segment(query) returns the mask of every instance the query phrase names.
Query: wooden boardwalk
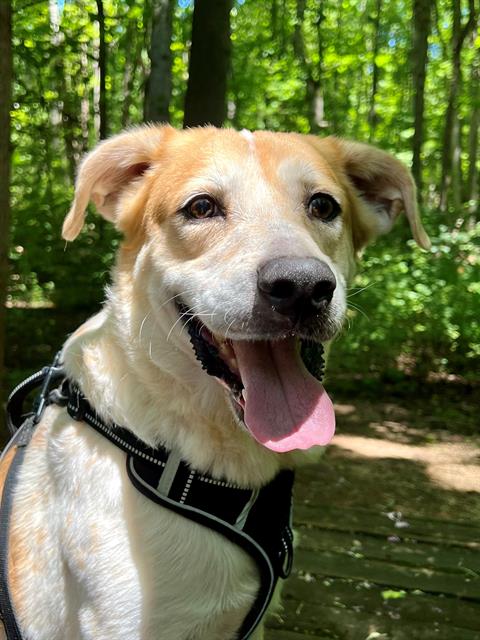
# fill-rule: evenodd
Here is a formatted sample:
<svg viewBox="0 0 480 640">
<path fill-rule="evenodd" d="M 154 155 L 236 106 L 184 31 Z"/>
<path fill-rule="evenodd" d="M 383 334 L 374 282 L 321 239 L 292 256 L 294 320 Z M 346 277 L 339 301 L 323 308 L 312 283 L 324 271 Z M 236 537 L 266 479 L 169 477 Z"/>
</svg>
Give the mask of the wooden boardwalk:
<svg viewBox="0 0 480 640">
<path fill-rule="evenodd" d="M 303 470 L 298 476 L 295 518 L 299 537 L 293 574 L 284 586 L 283 611 L 269 620 L 266 640 L 300 640 L 309 638 L 347 640 L 480 640 L 480 494 L 455 492 L 432 486 L 421 464 L 417 469 L 410 460 L 366 460 L 333 446 L 320 464 Z M 423 508 L 414 503 L 415 494 L 423 491 L 425 495 Z M 395 474 L 404 474 L 401 482 L 395 483 Z M 394 510 L 398 500 L 403 511 Z M 409 491 L 413 506 L 408 510 Z"/>
</svg>

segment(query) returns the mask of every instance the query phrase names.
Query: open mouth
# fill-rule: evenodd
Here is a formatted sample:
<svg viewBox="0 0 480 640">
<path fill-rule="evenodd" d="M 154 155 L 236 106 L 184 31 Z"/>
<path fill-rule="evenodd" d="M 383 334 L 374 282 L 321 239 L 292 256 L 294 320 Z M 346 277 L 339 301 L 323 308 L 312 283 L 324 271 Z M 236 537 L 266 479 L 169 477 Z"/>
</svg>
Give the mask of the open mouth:
<svg viewBox="0 0 480 640">
<path fill-rule="evenodd" d="M 327 445 L 333 436 L 335 428 L 335 418 L 332 403 L 321 383 L 324 367 L 322 344 L 311 341 L 302 340 L 294 334 L 273 340 L 231 340 L 215 336 L 186 306 L 180 303 L 176 307 L 187 320 L 186 325 L 195 354 L 203 369 L 228 390 L 231 403 L 237 417 L 257 441 L 275 452 L 285 452 L 297 449 L 308 449 L 315 445 Z"/>
</svg>

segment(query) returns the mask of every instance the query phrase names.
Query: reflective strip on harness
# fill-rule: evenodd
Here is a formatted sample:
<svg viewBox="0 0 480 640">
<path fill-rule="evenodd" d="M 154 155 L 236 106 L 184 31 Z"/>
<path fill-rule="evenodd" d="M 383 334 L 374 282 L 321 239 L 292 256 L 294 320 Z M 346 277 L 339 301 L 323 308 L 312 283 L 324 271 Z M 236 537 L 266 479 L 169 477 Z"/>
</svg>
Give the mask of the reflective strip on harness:
<svg viewBox="0 0 480 640">
<path fill-rule="evenodd" d="M 281 471 L 268 486 L 257 493 L 256 498 L 248 507 L 248 513 L 241 512 L 239 522 L 231 523 L 206 511 L 204 505 L 200 508 L 192 504 L 173 499 L 161 493 L 140 475 L 138 465 L 133 457 L 127 456 L 127 471 L 133 485 L 144 495 L 155 502 L 221 534 L 240 547 L 254 558 L 259 570 L 260 580 L 259 591 L 250 611 L 243 622 L 239 636 L 241 640 L 249 638 L 261 620 L 270 602 L 279 577 L 287 577 L 290 571 L 293 552 L 293 535 L 289 526 L 291 502 L 291 493 L 293 485 L 293 473 L 289 471 Z M 279 537 L 276 525 L 279 519 L 284 521 Z M 273 517 L 277 522 L 272 523 L 272 510 L 276 510 L 280 517 Z M 282 505 L 281 497 L 288 496 L 288 503 Z"/>
<path fill-rule="evenodd" d="M 257 490 L 245 488 L 194 470 L 174 452 L 161 447 L 152 449 L 135 437 L 131 431 L 117 425 L 107 425 L 89 404 L 77 385 L 67 380 L 62 384 L 62 393 L 67 402 L 67 410 L 73 419 L 85 422 L 127 454 L 127 471 L 132 484 L 144 495 L 151 500 L 221 534 L 248 553 L 255 561 L 259 570 L 260 586 L 257 596 L 241 627 L 239 640 L 247 640 L 258 625 L 270 602 L 278 579 L 287 577 L 291 570 L 293 554 L 293 536 L 291 528 L 292 508 L 293 470 L 282 470 L 265 486 Z"/>
</svg>

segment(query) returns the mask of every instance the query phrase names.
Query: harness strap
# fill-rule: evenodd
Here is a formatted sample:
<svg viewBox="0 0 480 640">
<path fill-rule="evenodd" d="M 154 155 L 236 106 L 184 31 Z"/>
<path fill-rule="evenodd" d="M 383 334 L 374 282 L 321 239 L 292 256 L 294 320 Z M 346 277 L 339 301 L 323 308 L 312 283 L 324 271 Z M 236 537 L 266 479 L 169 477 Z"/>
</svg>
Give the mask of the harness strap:
<svg viewBox="0 0 480 640">
<path fill-rule="evenodd" d="M 250 638 L 270 603 L 278 577 L 286 578 L 290 573 L 293 559 L 293 535 L 291 527 L 292 497 L 294 474 L 292 470 L 283 470 L 266 486 L 254 490 L 236 485 L 194 470 L 174 451 L 170 451 L 161 446 L 153 449 L 141 441 L 130 431 L 115 424 L 107 425 L 91 406 L 77 385 L 66 379 L 52 401 L 66 406 L 69 414 L 73 419 L 85 422 L 126 453 L 127 473 L 133 485 L 144 495 L 151 500 L 221 534 L 247 552 L 256 562 L 260 576 L 260 588 L 256 598 L 240 629 L 239 640 Z"/>
<path fill-rule="evenodd" d="M 15 618 L 8 585 L 8 535 L 14 488 L 26 448 L 47 404 L 52 403 L 65 407 L 73 419 L 85 422 L 126 453 L 127 472 L 132 483 L 147 498 L 221 534 L 247 552 L 256 562 L 260 576 L 260 590 L 239 631 L 239 640 L 248 640 L 257 627 L 270 602 L 279 577 L 287 577 L 291 570 L 293 554 L 293 536 L 291 528 L 293 471 L 283 470 L 267 485 L 259 489 L 248 489 L 194 470 L 174 451 L 170 451 L 161 446 L 153 449 L 138 439 L 131 431 L 114 424 L 105 424 L 76 385 L 64 377 L 64 373 L 59 364 L 60 356 L 58 353 L 53 365 L 45 368 L 16 387 L 8 399 L 7 408 L 9 428 L 14 435 L 2 457 L 15 446 L 15 453 L 7 472 L 0 510 L 0 608 L 8 640 L 22 640 Z M 41 391 L 34 405 L 34 411 L 24 419 L 23 405 L 27 395 L 41 384 Z M 62 385 L 57 390 L 50 389 L 62 379 Z"/>
<path fill-rule="evenodd" d="M 218 517 L 214 515 L 211 501 L 200 495 L 201 487 L 192 488 L 192 471 L 186 483 L 180 481 L 179 485 L 185 487 L 182 497 L 188 492 L 188 499 L 171 498 L 157 490 L 151 476 L 152 469 L 146 469 L 145 463 L 127 455 L 127 471 L 133 485 L 149 499 L 195 522 L 219 533 L 248 553 L 255 560 L 260 576 L 260 586 L 258 594 L 240 628 L 238 638 L 244 640 L 250 637 L 260 622 L 270 603 L 279 577 L 286 578 L 290 574 L 293 558 L 293 534 L 290 526 L 291 514 L 291 497 L 294 475 L 290 470 L 281 471 L 267 486 L 257 491 L 245 491 L 251 496 L 242 508 L 231 510 L 235 515 L 229 520 L 225 510 L 232 509 L 232 505 L 225 502 L 225 496 L 218 495 L 217 511 L 222 513 Z"/>
<path fill-rule="evenodd" d="M 10 593 L 8 580 L 9 574 L 9 526 L 13 500 L 13 494 L 19 470 L 23 462 L 27 445 L 35 428 L 34 417 L 32 414 L 17 431 L 2 455 L 1 462 L 9 465 L 5 475 L 0 510 L 0 611 L 7 640 L 23 640 L 17 624 Z M 14 454 L 10 462 L 7 457 Z"/>
<path fill-rule="evenodd" d="M 64 377 L 64 371 L 59 365 L 61 354 L 59 351 L 55 357 L 53 364 L 33 374 L 16 386 L 10 394 L 7 401 L 6 411 L 7 415 L 7 424 L 11 435 L 14 435 L 23 423 L 26 417 L 24 413 L 24 404 L 27 397 L 32 391 L 42 387 L 33 405 L 33 416 L 34 424 L 38 423 L 48 402 L 48 397 L 50 388 Z"/>
<path fill-rule="evenodd" d="M 9 587 L 9 529 L 14 493 L 19 471 L 24 459 L 26 448 L 40 419 L 47 404 L 51 386 L 60 380 L 65 375 L 58 365 L 61 356 L 58 352 L 52 366 L 44 368 L 40 371 L 32 375 L 15 387 L 8 398 L 6 410 L 8 427 L 12 437 L 3 452 L 0 461 L 4 465 L 8 465 L 5 474 L 0 509 L 0 616 L 8 640 L 23 640 L 22 636 L 17 624 Z M 29 394 L 38 387 L 42 387 L 33 405 L 33 411 L 24 414 L 24 403 Z"/>
</svg>

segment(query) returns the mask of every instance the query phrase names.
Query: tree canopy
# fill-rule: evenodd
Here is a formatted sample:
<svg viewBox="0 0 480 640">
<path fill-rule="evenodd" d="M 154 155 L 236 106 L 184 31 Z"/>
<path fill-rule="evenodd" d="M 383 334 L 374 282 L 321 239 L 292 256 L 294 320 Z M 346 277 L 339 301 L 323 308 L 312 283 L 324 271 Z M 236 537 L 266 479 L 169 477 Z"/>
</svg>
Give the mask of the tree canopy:
<svg viewBox="0 0 480 640">
<path fill-rule="evenodd" d="M 368 370 L 413 371 L 422 375 L 458 375 L 477 379 L 480 360 L 480 226 L 478 220 L 478 141 L 480 117 L 480 44 L 478 0 L 341 0 L 267 0 L 233 0 L 229 24 L 220 23 L 224 45 L 213 43 L 207 27 L 197 28 L 192 46 L 193 1 L 185 0 L 13 0 L 13 100 L 11 113 L 12 213 L 7 306 L 54 306 L 88 312 L 100 303 L 118 239 L 112 229 L 97 216 L 90 216 L 80 240 L 66 248 L 60 237 L 60 228 L 71 199 L 77 164 L 84 153 L 103 137 L 156 116 L 182 127 L 188 90 L 189 56 L 196 44 L 227 72 L 224 126 L 343 136 L 376 144 L 412 165 L 421 189 L 422 212 L 434 244 L 428 253 L 415 248 L 404 225 L 367 252 L 350 298 L 350 326 L 337 347 L 343 367 L 358 366 L 359 356 Z M 204 98 L 205 85 L 200 81 L 193 90 L 193 101 Z"/>
</svg>

